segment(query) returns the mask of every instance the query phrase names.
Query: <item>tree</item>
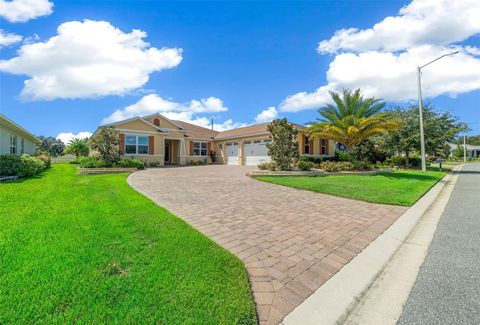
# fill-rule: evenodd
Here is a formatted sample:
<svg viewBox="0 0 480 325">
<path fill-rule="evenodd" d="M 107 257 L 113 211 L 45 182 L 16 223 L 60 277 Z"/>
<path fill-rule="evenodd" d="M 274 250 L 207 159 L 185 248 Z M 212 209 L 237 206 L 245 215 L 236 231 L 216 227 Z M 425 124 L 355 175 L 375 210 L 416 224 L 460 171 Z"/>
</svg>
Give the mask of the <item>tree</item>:
<svg viewBox="0 0 480 325">
<path fill-rule="evenodd" d="M 459 144 L 458 143 L 456 147 L 452 152 L 452 154 L 454 158 L 459 159 L 463 159 L 464 155 L 464 147 Z"/>
<path fill-rule="evenodd" d="M 391 113 L 383 111 L 385 104 L 380 99 L 370 98 L 363 98 L 360 89 L 353 91 L 344 89 L 342 98 L 337 92 L 329 91 L 334 104 L 328 104 L 317 111 L 321 116 L 317 122 L 313 122 L 308 130 L 311 137 L 316 136 L 333 139 L 346 147 L 348 152 L 356 145 L 372 136 L 382 134 L 400 128 L 399 124 Z"/>
<path fill-rule="evenodd" d="M 426 153 L 434 155 L 438 155 L 444 151 L 445 144 L 453 142 L 458 133 L 467 130 L 468 126 L 456 117 L 447 112 L 438 112 L 431 105 L 427 104 L 423 108 L 424 129 Z M 414 104 L 405 108 L 399 107 L 395 108 L 393 112 L 401 122 L 402 127 L 398 130 L 388 135 L 386 141 L 387 145 L 399 153 L 405 153 L 407 159 L 412 152 L 418 152 L 420 149 L 420 136 L 418 107 Z"/>
<path fill-rule="evenodd" d="M 299 155 L 298 147 L 298 143 L 294 140 L 298 130 L 288 123 L 287 119 L 283 118 L 284 119 L 277 119 L 273 121 L 267 126 L 267 130 L 272 134 L 272 142 L 266 144 L 268 151 L 268 155 L 271 156 L 272 160 L 280 170 L 290 170 L 296 157 L 297 159 Z"/>
<path fill-rule="evenodd" d="M 466 139 L 466 143 L 468 144 L 477 146 L 480 145 L 480 135 L 475 135 L 477 136 L 467 136 Z M 460 140 L 463 141 L 463 139 Z"/>
<path fill-rule="evenodd" d="M 51 156 L 55 157 L 59 156 L 63 154 L 65 148 L 65 144 L 60 140 L 50 136 L 50 137 L 39 136 L 38 138 L 42 141 L 36 145 L 36 151 L 37 153 L 41 153 L 43 152 L 47 153 Z"/>
<path fill-rule="evenodd" d="M 89 151 L 88 144 L 87 145 L 88 138 L 80 139 L 75 138 L 69 142 L 69 144 L 65 150 L 65 154 L 66 153 L 74 154 L 78 160 L 79 155 L 80 156 L 87 156 Z"/>
<path fill-rule="evenodd" d="M 119 139 L 118 132 L 113 128 L 103 126 L 105 127 L 101 127 L 98 133 L 95 137 L 90 138 L 90 147 L 105 163 L 107 167 L 110 167 L 120 160 L 119 143 Z"/>
</svg>

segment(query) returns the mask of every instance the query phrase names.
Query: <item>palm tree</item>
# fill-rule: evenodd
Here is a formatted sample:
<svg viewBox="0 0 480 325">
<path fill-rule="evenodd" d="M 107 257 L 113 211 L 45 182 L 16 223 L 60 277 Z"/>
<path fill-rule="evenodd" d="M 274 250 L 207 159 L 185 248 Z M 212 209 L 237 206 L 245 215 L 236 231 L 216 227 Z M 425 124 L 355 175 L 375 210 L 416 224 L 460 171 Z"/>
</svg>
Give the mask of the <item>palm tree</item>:
<svg viewBox="0 0 480 325">
<path fill-rule="evenodd" d="M 382 111 L 385 106 L 381 99 L 369 98 L 363 98 L 360 89 L 353 91 L 344 89 L 342 98 L 337 92 L 330 91 L 330 95 L 335 104 L 328 104 L 317 111 L 322 116 L 317 122 L 313 122 L 309 128 L 309 134 L 311 137 L 316 136 L 333 139 L 342 144 L 346 147 L 347 151 L 360 142 L 374 135 L 376 135 L 400 128 L 400 123 L 394 118 L 392 114 Z"/>
<path fill-rule="evenodd" d="M 70 140 L 69 144 L 65 151 L 67 153 L 73 153 L 76 157 L 77 160 L 79 156 L 84 155 L 88 155 L 89 147 L 88 149 L 87 138 L 83 139 L 73 138 L 75 139 Z"/>
</svg>

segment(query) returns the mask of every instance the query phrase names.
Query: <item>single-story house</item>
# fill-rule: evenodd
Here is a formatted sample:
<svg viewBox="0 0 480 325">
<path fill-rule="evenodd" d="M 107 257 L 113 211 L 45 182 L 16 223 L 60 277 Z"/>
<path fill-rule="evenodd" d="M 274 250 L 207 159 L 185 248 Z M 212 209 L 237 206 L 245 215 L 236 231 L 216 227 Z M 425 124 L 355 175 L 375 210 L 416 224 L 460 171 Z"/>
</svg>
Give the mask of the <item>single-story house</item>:
<svg viewBox="0 0 480 325">
<path fill-rule="evenodd" d="M 204 163 L 212 163 L 212 156 L 216 163 L 234 165 L 257 165 L 258 163 L 270 161 L 266 144 L 272 141 L 270 134 L 267 130 L 268 123 L 253 125 L 220 132 L 181 121 L 171 120 L 159 114 L 153 114 L 142 117 L 137 117 L 105 125 L 103 126 L 115 128 L 119 134 L 119 150 L 124 158 L 134 158 L 149 162 L 158 162 L 161 166 L 169 164 L 180 165 L 191 164 L 200 160 Z M 308 138 L 307 127 L 291 123 L 298 129 L 297 139 L 299 144 L 300 155 L 316 157 L 324 157 L 333 156 L 335 148 L 334 141 L 322 138 Z M 95 139 L 99 129 L 91 136 Z"/>
<path fill-rule="evenodd" d="M 15 155 L 28 154 L 32 155 L 36 153 L 35 152 L 36 143 L 41 141 L 31 133 L 5 116 L 0 113 L 0 154 L 17 154 Z"/>
<path fill-rule="evenodd" d="M 465 146 L 466 148 L 466 155 L 468 159 L 473 158 L 479 158 L 480 156 L 480 146 L 466 144 Z M 452 153 L 449 155 L 452 156 L 453 154 L 453 150 L 455 150 L 459 145 L 457 144 L 449 143 Z M 463 144 L 459 144 L 463 151 Z"/>
</svg>

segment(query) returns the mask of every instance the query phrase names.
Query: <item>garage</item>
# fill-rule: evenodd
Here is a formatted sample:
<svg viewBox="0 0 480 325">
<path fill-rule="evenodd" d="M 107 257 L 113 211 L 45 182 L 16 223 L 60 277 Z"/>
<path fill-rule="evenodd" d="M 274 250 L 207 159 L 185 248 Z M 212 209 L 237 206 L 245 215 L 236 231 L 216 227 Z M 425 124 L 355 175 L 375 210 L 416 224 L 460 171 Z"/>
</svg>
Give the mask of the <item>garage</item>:
<svg viewBox="0 0 480 325">
<path fill-rule="evenodd" d="M 268 150 L 266 146 L 267 143 L 271 142 L 270 138 L 265 140 L 256 140 L 248 141 L 244 142 L 243 147 L 243 165 L 252 165 L 257 166 L 259 163 L 270 162 L 271 159 L 268 155 Z"/>
<path fill-rule="evenodd" d="M 235 143 L 228 143 L 226 144 L 227 160 L 227 164 L 230 165 L 238 165 L 239 163 L 238 155 L 239 153 L 239 146 L 237 142 L 233 142 Z"/>
</svg>

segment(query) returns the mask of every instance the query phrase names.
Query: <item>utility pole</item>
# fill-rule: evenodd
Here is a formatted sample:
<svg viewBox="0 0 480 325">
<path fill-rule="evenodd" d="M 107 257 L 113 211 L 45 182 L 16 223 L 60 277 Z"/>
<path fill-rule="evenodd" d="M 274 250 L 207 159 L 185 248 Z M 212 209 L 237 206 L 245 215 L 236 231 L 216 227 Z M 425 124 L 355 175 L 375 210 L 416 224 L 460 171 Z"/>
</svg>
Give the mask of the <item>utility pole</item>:
<svg viewBox="0 0 480 325">
<path fill-rule="evenodd" d="M 455 51 L 450 53 L 445 54 L 433 60 L 422 66 L 418 66 L 417 69 L 418 96 L 418 101 L 419 117 L 420 127 L 421 159 L 422 171 L 426 172 L 426 168 L 425 145 L 424 133 L 423 114 L 422 102 L 421 79 L 421 69 L 434 62 L 443 58 L 444 57 L 454 55 L 460 52 L 459 51 Z"/>
<path fill-rule="evenodd" d="M 423 115 L 422 99 L 421 80 L 421 67 L 417 67 L 417 71 L 418 93 L 418 102 L 419 116 L 420 128 L 421 160 L 421 167 L 423 172 L 427 171 L 426 170 L 425 146 L 424 130 Z"/>
<path fill-rule="evenodd" d="M 467 157 L 466 151 L 467 153 L 466 146 L 466 135 L 464 135 L 464 163 L 466 163 L 466 155 Z"/>
<path fill-rule="evenodd" d="M 214 128 L 213 115 L 211 118 L 211 129 L 213 132 Z"/>
</svg>

